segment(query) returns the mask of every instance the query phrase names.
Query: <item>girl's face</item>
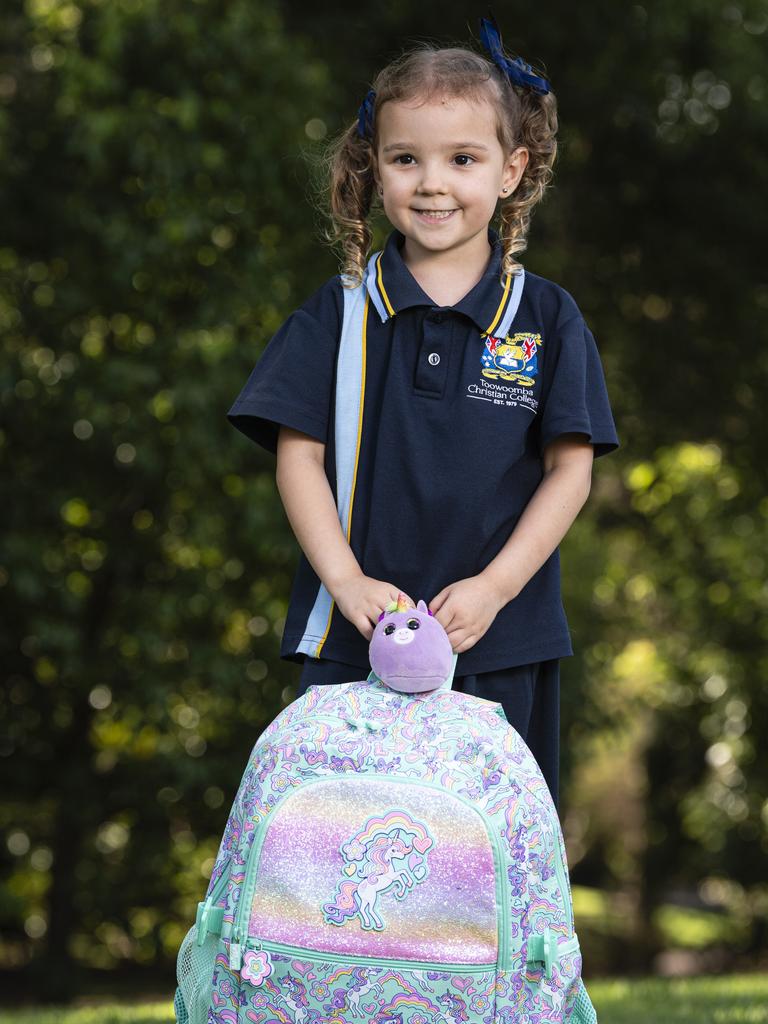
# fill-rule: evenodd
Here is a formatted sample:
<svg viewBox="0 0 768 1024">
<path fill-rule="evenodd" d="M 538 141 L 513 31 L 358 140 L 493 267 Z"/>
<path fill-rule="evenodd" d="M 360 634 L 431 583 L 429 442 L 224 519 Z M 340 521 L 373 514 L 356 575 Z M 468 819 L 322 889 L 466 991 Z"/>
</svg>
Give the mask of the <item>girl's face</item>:
<svg viewBox="0 0 768 1024">
<path fill-rule="evenodd" d="M 494 215 L 498 198 L 515 190 L 527 163 L 528 153 L 522 146 L 510 154 L 504 152 L 497 135 L 495 109 L 488 100 L 476 102 L 457 97 L 385 102 L 377 114 L 378 133 L 376 182 L 383 190 L 382 202 L 389 222 L 406 236 L 404 258 L 407 263 L 450 252 L 458 260 L 488 260 L 487 226 Z"/>
</svg>

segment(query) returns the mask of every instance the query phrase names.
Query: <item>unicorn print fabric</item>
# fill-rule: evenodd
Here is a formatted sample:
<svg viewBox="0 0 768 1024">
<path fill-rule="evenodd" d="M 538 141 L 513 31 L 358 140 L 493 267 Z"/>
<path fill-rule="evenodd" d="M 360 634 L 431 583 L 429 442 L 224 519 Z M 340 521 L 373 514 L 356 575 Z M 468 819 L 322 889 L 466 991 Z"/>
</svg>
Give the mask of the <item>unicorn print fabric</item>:
<svg viewBox="0 0 768 1024">
<path fill-rule="evenodd" d="M 432 628 L 442 630 L 421 603 L 417 609 L 388 609 L 375 629 L 370 654 L 377 667 L 365 681 L 312 688 L 278 716 L 256 743 L 229 817 L 206 896 L 179 953 L 177 1024 L 361 1024 L 595 1024 L 596 1016 L 581 980 L 581 954 L 575 933 L 563 839 L 549 790 L 528 748 L 505 720 L 499 706 L 444 688 L 452 671 L 452 656 Z M 397 686 L 405 678 L 408 693 L 390 688 L 388 674 Z"/>
</svg>

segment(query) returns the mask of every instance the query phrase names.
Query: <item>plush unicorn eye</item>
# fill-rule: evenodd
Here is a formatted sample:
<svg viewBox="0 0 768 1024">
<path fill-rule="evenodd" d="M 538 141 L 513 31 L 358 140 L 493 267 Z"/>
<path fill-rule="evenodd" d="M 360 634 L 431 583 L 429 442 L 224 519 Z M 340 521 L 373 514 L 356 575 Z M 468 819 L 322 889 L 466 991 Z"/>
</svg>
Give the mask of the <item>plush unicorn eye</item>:
<svg viewBox="0 0 768 1024">
<path fill-rule="evenodd" d="M 389 623 L 385 626 L 383 631 L 386 636 L 391 635 L 395 631 L 396 627 L 394 623 Z"/>
<path fill-rule="evenodd" d="M 418 619 L 412 618 L 407 621 L 408 628 L 412 630 L 416 630 L 420 628 L 420 623 Z"/>
</svg>

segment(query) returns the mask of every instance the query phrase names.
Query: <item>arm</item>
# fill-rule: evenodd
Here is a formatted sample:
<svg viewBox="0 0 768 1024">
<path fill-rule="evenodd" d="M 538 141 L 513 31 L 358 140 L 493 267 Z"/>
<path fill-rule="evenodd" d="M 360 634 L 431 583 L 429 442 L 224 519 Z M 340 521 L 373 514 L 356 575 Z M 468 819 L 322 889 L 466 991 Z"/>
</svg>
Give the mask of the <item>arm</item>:
<svg viewBox="0 0 768 1024">
<path fill-rule="evenodd" d="M 567 532 L 589 495 L 594 448 L 581 434 L 562 435 L 546 447 L 543 455 L 544 475 L 504 547 L 479 575 L 444 588 L 430 603 L 430 609 L 447 631 L 454 651 L 460 653 L 469 649 L 485 634 L 501 608 L 516 597 L 556 548 Z"/>
<path fill-rule="evenodd" d="M 398 588 L 391 584 L 370 578 L 364 575 L 343 533 L 333 495 L 324 468 L 325 444 L 288 427 L 281 427 L 278 438 L 276 479 L 278 489 L 292 529 L 309 562 L 345 617 L 369 640 L 381 612 L 390 601 L 398 599 Z"/>
</svg>

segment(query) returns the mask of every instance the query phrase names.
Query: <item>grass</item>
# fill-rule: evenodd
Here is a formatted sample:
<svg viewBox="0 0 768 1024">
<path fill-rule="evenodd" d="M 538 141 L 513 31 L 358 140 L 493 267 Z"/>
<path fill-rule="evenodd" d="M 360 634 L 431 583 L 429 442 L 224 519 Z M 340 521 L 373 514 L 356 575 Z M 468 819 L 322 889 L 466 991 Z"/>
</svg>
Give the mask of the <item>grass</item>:
<svg viewBox="0 0 768 1024">
<path fill-rule="evenodd" d="M 599 1024 L 768 1024 L 768 974 L 678 979 L 622 979 L 588 982 L 588 990 L 598 1012 Z"/>
<path fill-rule="evenodd" d="M 668 980 L 658 979 L 589 981 L 588 988 L 599 1015 L 599 1024 L 768 1024 L 768 973 Z M 173 1024 L 174 1018 L 170 999 L 162 1002 L 139 1005 L 116 1004 L 63 1009 L 47 1008 L 38 1010 L 0 1011 L 0 1024 Z"/>
<path fill-rule="evenodd" d="M 0 1011 L 0 1024 L 171 1024 L 175 1021 L 171 999 L 167 1001 L 142 1005 L 112 1004 L 74 1008 L 62 1008 L 26 1009 L 10 1012 Z"/>
</svg>

